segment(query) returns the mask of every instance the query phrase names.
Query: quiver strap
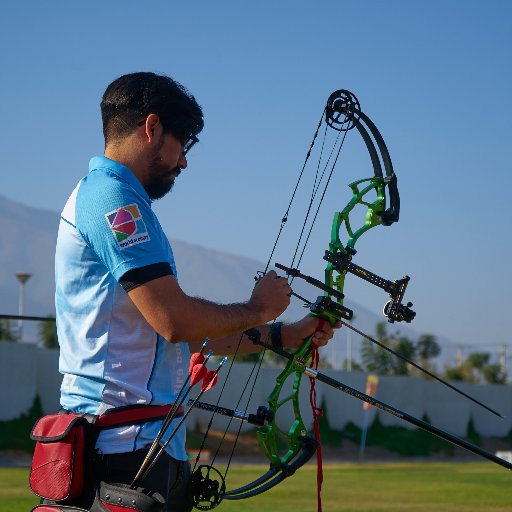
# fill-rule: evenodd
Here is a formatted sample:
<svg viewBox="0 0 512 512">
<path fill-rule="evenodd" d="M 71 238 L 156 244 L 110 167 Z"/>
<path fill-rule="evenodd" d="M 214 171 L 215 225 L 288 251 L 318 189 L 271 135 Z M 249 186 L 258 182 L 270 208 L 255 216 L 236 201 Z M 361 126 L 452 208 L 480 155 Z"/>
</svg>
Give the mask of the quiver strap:
<svg viewBox="0 0 512 512">
<path fill-rule="evenodd" d="M 31 512 L 89 512 L 89 510 L 87 509 L 72 506 L 62 505 L 46 505 L 42 504 L 44 505 L 39 505 L 33 508 Z"/>
</svg>

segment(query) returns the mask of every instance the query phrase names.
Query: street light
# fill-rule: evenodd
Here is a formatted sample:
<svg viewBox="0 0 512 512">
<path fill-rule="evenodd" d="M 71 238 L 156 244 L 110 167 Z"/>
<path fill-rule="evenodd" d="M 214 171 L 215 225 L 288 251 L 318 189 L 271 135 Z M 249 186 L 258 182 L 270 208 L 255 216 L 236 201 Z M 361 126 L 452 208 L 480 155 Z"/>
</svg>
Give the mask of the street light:
<svg viewBox="0 0 512 512">
<path fill-rule="evenodd" d="M 24 287 L 25 283 L 29 280 L 32 275 L 33 274 L 20 272 L 15 274 L 20 284 L 19 293 L 19 303 L 18 314 L 20 317 L 23 316 L 24 298 Z M 23 322 L 21 318 L 18 321 L 18 337 L 21 342 L 22 339 L 22 332 Z"/>
</svg>

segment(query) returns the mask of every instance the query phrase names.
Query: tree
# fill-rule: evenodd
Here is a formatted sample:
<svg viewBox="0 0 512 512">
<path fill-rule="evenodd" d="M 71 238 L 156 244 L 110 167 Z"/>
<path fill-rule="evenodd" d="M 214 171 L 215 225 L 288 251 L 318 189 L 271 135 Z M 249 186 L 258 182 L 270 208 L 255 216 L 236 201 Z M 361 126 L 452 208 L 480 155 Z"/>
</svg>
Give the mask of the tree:
<svg viewBox="0 0 512 512">
<path fill-rule="evenodd" d="M 392 359 L 393 355 L 369 341 L 365 339 L 362 343 L 361 350 L 361 355 L 362 361 L 367 371 L 379 374 L 380 375 L 392 375 L 393 366 Z M 391 340 L 387 334 L 386 325 L 383 321 L 376 325 L 376 339 L 382 344 L 391 348 Z"/>
<path fill-rule="evenodd" d="M 498 364 L 490 364 L 482 369 L 482 374 L 486 382 L 490 384 L 506 384 L 507 377 L 505 373 L 502 372 L 502 367 Z"/>
<path fill-rule="evenodd" d="M 470 366 L 475 369 L 481 371 L 487 366 L 489 365 L 490 357 L 490 353 L 473 353 L 468 356 L 467 361 Z"/>
<path fill-rule="evenodd" d="M 402 357 L 431 370 L 429 360 L 439 355 L 441 349 L 434 336 L 429 334 L 422 334 L 416 343 L 404 336 L 389 335 L 387 331 L 387 323 L 381 322 L 376 325 L 376 339 L 383 345 L 391 349 Z M 382 375 L 409 375 L 416 372 L 412 366 L 402 359 L 379 347 L 368 340 L 364 340 L 361 349 L 361 353 L 362 361 L 367 371 L 376 373 Z M 419 374 L 424 377 L 423 373 Z"/>
<path fill-rule="evenodd" d="M 412 341 L 405 337 L 401 337 L 396 341 L 394 350 L 398 354 L 403 357 L 415 362 L 416 348 Z M 410 366 L 407 362 L 402 359 L 395 357 L 393 360 L 393 375 L 409 375 Z"/>
<path fill-rule="evenodd" d="M 419 358 L 424 361 L 427 361 L 438 356 L 441 352 L 441 348 L 439 344 L 435 341 L 435 337 L 430 334 L 422 334 L 419 338 L 416 344 L 416 348 Z"/>
<path fill-rule="evenodd" d="M 47 315 L 50 320 L 39 322 L 38 328 L 39 334 L 39 339 L 42 343 L 45 348 L 58 348 L 59 346 L 58 342 L 56 324 L 55 320 L 52 315 Z"/>
<path fill-rule="evenodd" d="M 17 340 L 17 336 L 15 335 L 11 325 L 11 323 L 9 319 L 0 319 L 0 341 L 15 341 Z"/>
<path fill-rule="evenodd" d="M 441 351 L 441 347 L 436 341 L 434 336 L 430 334 L 421 334 L 415 346 L 417 357 L 417 363 L 424 368 L 432 373 L 435 373 L 435 368 L 431 361 L 433 359 L 439 355 Z M 428 380 L 432 380 L 431 377 L 421 372 L 422 377 Z M 420 374 L 417 370 L 413 370 L 415 374 Z"/>
<path fill-rule="evenodd" d="M 443 377 L 448 380 L 459 381 L 463 382 L 476 383 L 478 382 L 478 377 L 474 373 L 471 366 L 465 362 L 455 367 L 449 367 L 445 368 Z"/>
<path fill-rule="evenodd" d="M 446 367 L 444 377 L 450 380 L 455 380 L 476 383 L 485 382 L 491 384 L 506 384 L 506 377 L 499 364 L 490 364 L 491 354 L 483 352 L 471 353 L 464 362 L 455 367 Z"/>
</svg>

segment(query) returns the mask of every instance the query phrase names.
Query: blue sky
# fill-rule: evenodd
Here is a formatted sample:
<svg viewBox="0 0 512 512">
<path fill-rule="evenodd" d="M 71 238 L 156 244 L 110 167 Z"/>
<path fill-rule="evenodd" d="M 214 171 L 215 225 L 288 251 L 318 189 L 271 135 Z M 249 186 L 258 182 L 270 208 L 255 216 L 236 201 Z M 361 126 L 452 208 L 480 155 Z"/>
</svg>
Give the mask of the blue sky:
<svg viewBox="0 0 512 512">
<path fill-rule="evenodd" d="M 87 172 L 88 158 L 103 151 L 98 103 L 106 84 L 121 74 L 144 69 L 169 74 L 189 88 L 204 108 L 206 126 L 173 193 L 155 205 L 164 227 L 172 237 L 265 261 L 317 122 L 329 94 L 340 87 L 353 91 L 386 140 L 399 180 L 402 202 L 401 221 L 389 228 L 377 228 L 361 239 L 356 262 L 389 279 L 412 276 L 408 295 L 418 313 L 413 325 L 417 330 L 446 336 L 458 343 L 490 347 L 512 342 L 508 321 L 509 273 L 511 242 L 509 189 L 511 96 L 512 5 L 509 1 L 436 0 L 427 2 L 387 1 L 176 2 L 156 1 L 20 2 L 4 4 L 0 24 L 2 75 L 0 86 L 2 99 L 0 194 L 32 206 L 59 211 L 76 182 Z M 355 133 L 350 135 L 301 268 L 321 279 L 332 214 L 349 202 L 348 182 L 371 175 L 370 161 Z M 354 279 L 347 281 L 346 295 L 378 312 L 385 301 L 384 293 Z M 274 261 L 289 262 L 292 240 L 302 213 L 299 207 Z"/>
</svg>

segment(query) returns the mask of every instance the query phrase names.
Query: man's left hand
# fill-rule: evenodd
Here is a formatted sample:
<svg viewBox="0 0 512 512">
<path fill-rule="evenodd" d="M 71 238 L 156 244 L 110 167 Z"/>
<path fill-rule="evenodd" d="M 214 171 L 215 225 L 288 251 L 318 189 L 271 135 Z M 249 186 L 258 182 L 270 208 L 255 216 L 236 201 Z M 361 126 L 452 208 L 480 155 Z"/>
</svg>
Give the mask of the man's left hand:
<svg viewBox="0 0 512 512">
<path fill-rule="evenodd" d="M 313 336 L 312 341 L 318 346 L 325 346 L 328 342 L 333 337 L 335 329 L 339 329 L 343 324 L 337 323 L 333 326 L 327 321 L 308 315 L 296 322 L 289 324 L 282 325 L 282 339 L 284 348 L 298 349 L 307 337 Z"/>
</svg>

